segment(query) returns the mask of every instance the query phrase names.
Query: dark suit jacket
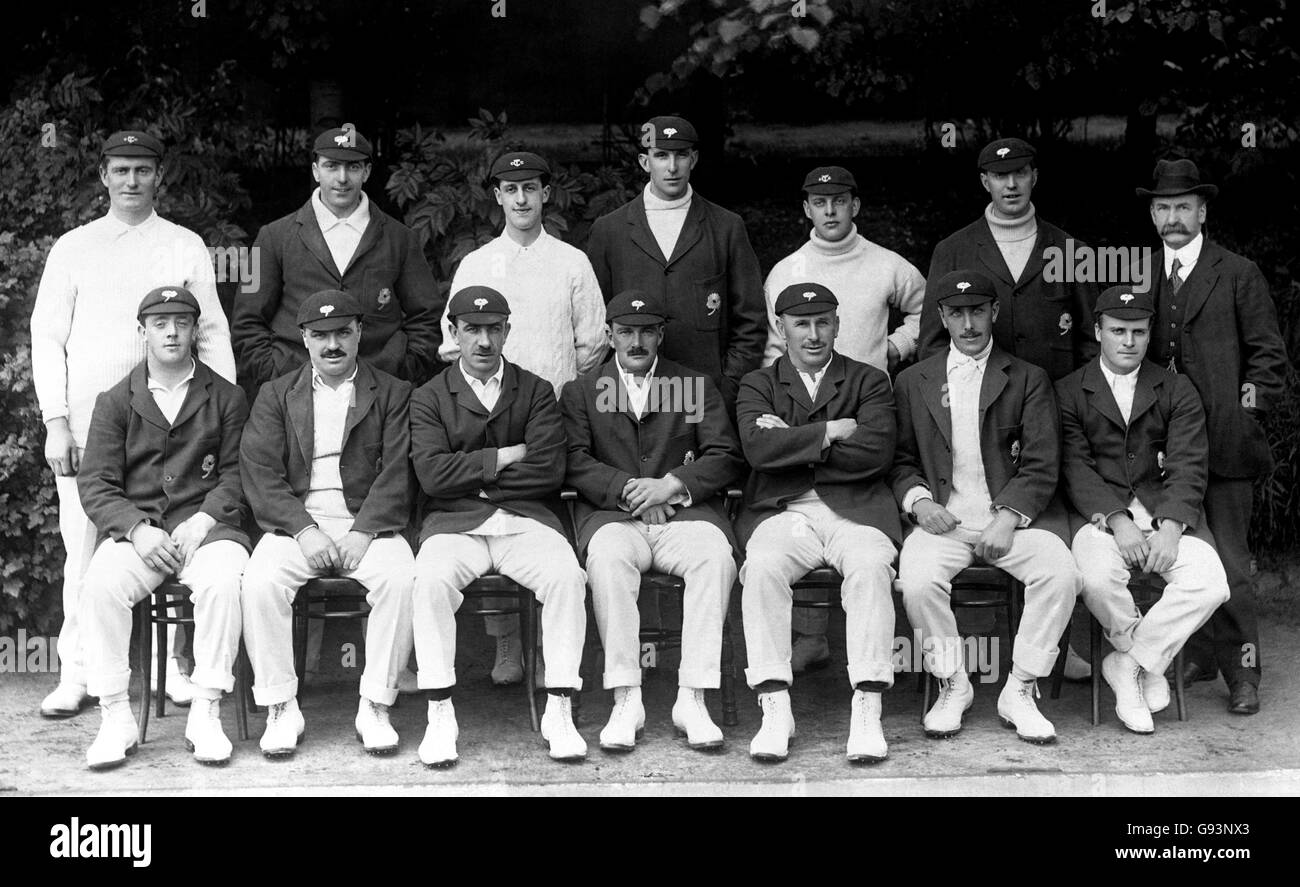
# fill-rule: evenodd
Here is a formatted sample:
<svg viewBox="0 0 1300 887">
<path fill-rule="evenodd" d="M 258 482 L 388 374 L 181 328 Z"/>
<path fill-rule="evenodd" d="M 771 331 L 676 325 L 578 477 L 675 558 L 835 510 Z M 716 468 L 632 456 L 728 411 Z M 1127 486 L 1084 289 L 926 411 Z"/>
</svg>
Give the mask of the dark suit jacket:
<svg viewBox="0 0 1300 887">
<path fill-rule="evenodd" d="M 1038 217 L 1038 237 L 1019 281 L 1015 283 L 984 216 L 938 243 L 932 256 L 921 320 L 918 353 L 919 361 L 948 348 L 949 337 L 940 319 L 934 285 L 948 272 L 964 268 L 978 270 L 992 278 L 999 295 L 999 314 L 993 330 L 994 343 L 1001 349 L 1046 370 L 1052 380 L 1060 379 L 1098 354 L 1092 312 L 1099 290 L 1094 283 L 1047 282 L 1044 278 L 1044 252 L 1053 246 L 1065 252 L 1068 233 Z M 1075 250 L 1084 245 L 1076 239 Z"/>
<path fill-rule="evenodd" d="M 103 539 L 123 540 L 139 521 L 147 519 L 169 533 L 200 510 L 218 521 L 204 541 L 233 540 L 247 548 L 250 543 L 242 528 L 246 514 L 239 467 L 240 438 L 248 412 L 244 392 L 195 358 L 195 372 L 185 399 L 172 424 L 163 416 L 147 386 L 147 361 L 140 362 L 127 377 L 97 397 L 77 482 L 83 507 Z"/>
<path fill-rule="evenodd" d="M 980 390 L 980 448 L 992 505 L 1010 507 L 1031 520 L 1031 526 L 1057 533 L 1068 544 L 1068 524 L 1064 507 L 1055 497 L 1060 457 L 1058 414 L 1050 380 L 1044 370 L 994 347 L 989 355 Z M 904 370 L 897 379 L 894 391 L 898 414 L 898 442 L 890 481 L 900 506 L 908 491 L 919 484 L 928 488 L 937 503 L 946 507 L 952 492 L 953 462 L 951 413 L 947 401 L 947 350 Z"/>
<path fill-rule="evenodd" d="M 345 422 L 340 467 L 347 509 L 355 516 L 353 530 L 379 535 L 402 533 L 410 521 L 409 412 L 411 385 L 360 361 L 354 383 L 355 403 L 349 408 Z M 252 512 L 264 531 L 293 536 L 315 522 L 303 505 L 309 489 L 315 442 L 312 368 L 310 363 L 262 386 L 246 427 L 240 451 L 242 468 Z"/>
<path fill-rule="evenodd" d="M 418 384 L 438 366 L 437 350 L 441 340 L 439 321 L 443 305 L 435 300 L 436 286 L 416 233 L 370 203 L 370 221 L 346 270 L 341 273 L 334 263 L 309 200 L 300 209 L 261 228 L 254 245 L 260 270 L 258 289 L 236 294 L 230 331 L 241 384 L 251 390 L 309 361 L 295 318 L 300 305 L 310 294 L 327 289 L 341 289 L 356 297 L 365 311 L 359 356 L 380 370 Z"/>
<path fill-rule="evenodd" d="M 1267 281 L 1254 263 L 1206 239 L 1199 258 L 1180 289 L 1179 303 L 1185 306 L 1177 350 L 1179 371 L 1186 374 L 1199 392 L 1206 414 L 1211 469 L 1214 475 L 1233 478 L 1253 477 L 1270 470 L 1274 462 L 1262 427 L 1253 411 L 1243 406 L 1242 384 L 1254 384 L 1256 410 L 1265 414 L 1281 396 L 1287 369 L 1287 359 Z M 1168 326 L 1157 322 L 1154 326 L 1148 359 L 1166 366 L 1170 333 Z M 1157 317 L 1167 298 L 1162 246 L 1153 252 Z"/>
<path fill-rule="evenodd" d="M 582 494 L 574 512 L 579 551 L 583 553 L 595 532 L 608 523 L 628 520 L 632 516 L 618 507 L 623 485 L 631 478 L 660 478 L 670 472 L 686 486 L 692 505 L 678 510 L 669 520 L 705 520 L 717 526 L 734 545 L 733 531 L 718 493 L 741 474 L 745 461 L 718 389 L 708 378 L 662 357 L 657 360 L 654 379 L 672 388 L 656 389 L 662 392 L 686 392 L 690 402 L 665 395 L 648 400 L 646 413 L 639 419 L 625 405 L 626 390 L 617 370 L 617 357 L 612 355 L 605 363 L 563 386 L 561 401 L 568 444 L 566 483 Z"/>
<path fill-rule="evenodd" d="M 1202 506 L 1208 475 L 1208 454 L 1204 409 L 1188 378 L 1171 373 L 1148 361 L 1141 364 L 1128 426 L 1100 368 L 1097 358 L 1055 385 L 1062 425 L 1064 486 L 1074 510 L 1072 530 L 1088 521 L 1127 509 L 1135 495 L 1155 519 L 1171 518 L 1187 524 L 1187 532 L 1212 542 L 1205 525 Z"/>
<path fill-rule="evenodd" d="M 760 267 L 740 217 L 695 194 L 671 257 L 664 257 L 648 225 L 643 194 L 595 221 L 585 248 L 607 302 L 624 289 L 637 288 L 662 297 L 669 315 L 660 355 L 708 375 L 718 386 L 729 405 L 734 402 L 738 385 L 744 374 L 759 366 L 767 336 L 766 313 Z"/>
<path fill-rule="evenodd" d="M 436 534 L 464 533 L 474 529 L 499 508 L 539 521 L 563 534 L 563 527 L 552 507 L 564 480 L 565 437 L 562 418 L 551 383 L 506 360 L 500 396 L 490 414 L 483 406 L 456 363 L 415 391 L 411 401 L 411 436 L 414 471 L 425 497 L 419 543 Z M 497 449 L 522 443 L 527 445 L 526 457 L 499 470 L 497 466 Z"/>
<path fill-rule="evenodd" d="M 737 404 L 739 434 L 746 458 L 754 469 L 747 483 L 744 508 L 737 526 L 737 535 L 744 544 L 760 521 L 784 510 L 787 502 L 812 489 L 838 514 L 855 522 L 876 527 L 898 544 L 902 538 L 897 506 L 885 482 L 895 451 L 896 433 L 894 400 L 886 373 L 834 352 L 813 402 L 787 354 L 771 365 L 748 374 L 742 382 Z M 827 420 L 854 418 L 859 425 L 850 437 L 822 447 Z M 762 414 L 777 415 L 791 427 L 784 429 L 760 429 L 755 422 Z"/>
</svg>

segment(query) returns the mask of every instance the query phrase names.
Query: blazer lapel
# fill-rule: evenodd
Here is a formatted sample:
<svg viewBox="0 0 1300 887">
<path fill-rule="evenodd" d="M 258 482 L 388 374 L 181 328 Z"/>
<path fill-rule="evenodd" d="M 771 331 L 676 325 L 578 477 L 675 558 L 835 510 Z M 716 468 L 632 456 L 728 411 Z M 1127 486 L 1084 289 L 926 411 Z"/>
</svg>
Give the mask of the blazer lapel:
<svg viewBox="0 0 1300 887">
<path fill-rule="evenodd" d="M 702 224 L 704 213 L 704 209 L 702 201 L 698 199 L 692 199 L 688 214 L 681 229 L 671 257 L 666 264 L 671 265 L 677 261 L 691 249 L 702 238 Z"/>
<path fill-rule="evenodd" d="M 986 219 L 985 222 L 985 229 L 981 234 L 978 244 L 977 254 L 979 259 L 986 269 L 1009 286 L 1015 287 L 1015 282 L 1001 252 L 994 241 Z"/>
<path fill-rule="evenodd" d="M 291 425 L 298 439 L 298 443 L 307 471 L 311 470 L 314 448 L 314 412 L 312 378 L 313 367 L 308 363 L 302 368 L 297 379 L 287 394 L 287 411 Z"/>
<path fill-rule="evenodd" d="M 811 412 L 815 412 L 825 406 L 834 398 L 839 386 L 844 380 L 846 375 L 844 360 L 834 352 L 818 387 L 816 396 L 812 403 Z"/>
<path fill-rule="evenodd" d="M 785 387 L 790 398 L 801 405 L 811 414 L 813 407 L 812 400 L 809 396 L 802 378 L 787 355 L 783 355 L 778 361 L 778 381 Z"/>
<path fill-rule="evenodd" d="M 946 403 L 946 364 L 948 352 L 946 349 L 939 354 L 922 362 L 919 366 L 918 370 L 923 380 L 919 387 L 922 398 L 935 424 L 951 449 L 952 437 L 951 412 Z"/>
<path fill-rule="evenodd" d="M 1006 369 L 1010 365 L 1010 361 L 1006 355 L 995 347 L 987 361 L 980 390 L 979 409 L 982 425 L 982 420 L 989 407 L 1000 395 L 1007 385 L 1008 379 Z"/>
<path fill-rule="evenodd" d="M 353 402 L 347 413 L 340 449 L 345 449 L 351 432 L 361 421 L 375 402 L 378 381 L 368 364 L 359 363 L 354 385 Z"/>
<path fill-rule="evenodd" d="M 449 390 L 455 397 L 458 404 L 461 408 L 480 416 L 486 417 L 488 412 L 466 381 L 458 359 L 453 365 L 446 370 Z"/>
<path fill-rule="evenodd" d="M 519 374 L 514 365 L 502 358 L 504 365 L 504 370 L 501 381 L 501 388 L 496 402 L 488 415 L 489 422 L 506 411 L 517 397 L 519 385 Z"/>
<path fill-rule="evenodd" d="M 640 194 L 631 200 L 628 207 L 628 223 L 631 229 L 630 238 L 636 246 L 661 265 L 666 267 L 668 262 L 649 227 L 644 204 L 644 195 Z"/>
<path fill-rule="evenodd" d="M 305 247 L 320 261 L 324 268 L 331 273 L 336 280 L 341 280 L 342 275 L 335 263 L 327 245 L 324 240 L 323 234 L 317 221 L 311 203 L 312 197 L 299 211 L 296 217 L 298 224 L 298 234 Z"/>
<path fill-rule="evenodd" d="M 386 217 L 370 200 L 370 216 L 368 224 L 348 265 L 348 269 L 356 265 L 369 250 L 382 238 Z M 345 273 L 347 269 L 342 269 Z"/>
<path fill-rule="evenodd" d="M 1015 285 L 1016 289 L 1020 289 L 1036 278 L 1041 272 L 1044 264 L 1043 257 L 1046 237 L 1043 225 L 1039 223 L 1034 246 L 1019 279 Z"/>
<path fill-rule="evenodd" d="M 604 366 L 601 377 L 610 380 L 604 385 L 612 386 L 617 398 L 615 404 L 617 413 L 636 426 L 640 420 L 633 412 L 630 394 L 623 380 L 617 364 L 617 355 L 613 354 Z"/>
<path fill-rule="evenodd" d="M 1163 383 L 1162 379 L 1155 366 L 1144 360 L 1139 369 L 1129 423 L 1130 427 L 1135 425 L 1140 417 L 1155 405 L 1157 399 L 1154 387 Z"/>
<path fill-rule="evenodd" d="M 1184 325 L 1191 322 L 1207 301 L 1219 278 L 1218 264 L 1221 257 L 1219 247 L 1207 241 L 1203 246 L 1201 254 L 1180 290 L 1185 299 L 1185 314 L 1183 320 Z"/>
<path fill-rule="evenodd" d="M 1100 358 L 1094 358 L 1085 368 L 1080 386 L 1087 392 L 1090 406 L 1104 416 L 1123 432 L 1127 431 L 1128 424 L 1124 421 L 1116 400 L 1100 369 Z"/>
<path fill-rule="evenodd" d="M 172 426 L 163 415 L 148 388 L 146 362 L 142 361 L 131 371 L 131 408 L 146 421 L 162 429 L 170 429 Z"/>
<path fill-rule="evenodd" d="M 173 428 L 181 426 L 196 414 L 209 399 L 212 381 L 211 372 L 204 364 L 195 359 L 195 372 L 185 399 L 175 419 L 172 423 Z"/>
</svg>

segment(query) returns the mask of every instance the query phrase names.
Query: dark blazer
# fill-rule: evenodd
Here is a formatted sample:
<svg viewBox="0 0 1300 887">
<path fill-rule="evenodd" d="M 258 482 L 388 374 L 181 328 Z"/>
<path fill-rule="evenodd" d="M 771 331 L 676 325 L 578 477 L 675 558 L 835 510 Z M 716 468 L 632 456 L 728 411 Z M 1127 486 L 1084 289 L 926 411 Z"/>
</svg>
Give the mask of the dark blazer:
<svg viewBox="0 0 1300 887">
<path fill-rule="evenodd" d="M 404 532 L 410 519 L 409 412 L 410 384 L 359 361 L 354 386 L 355 400 L 345 419 L 340 467 L 347 509 L 355 516 L 353 529 L 378 536 Z M 314 448 L 313 370 L 309 364 L 263 385 L 252 409 L 241 446 L 241 463 L 252 512 L 263 531 L 293 536 L 315 522 L 303 504 L 309 490 Z"/>
<path fill-rule="evenodd" d="M 654 379 L 671 388 L 658 391 L 685 392 L 690 402 L 665 396 L 647 402 L 647 412 L 639 419 L 627 408 L 626 389 L 618 373 L 616 356 L 611 356 L 606 362 L 565 385 L 560 396 L 568 445 L 566 482 L 582 495 L 574 510 L 579 552 L 585 552 L 592 535 L 606 524 L 631 519 L 618 505 L 623 487 L 630 478 L 659 478 L 670 472 L 687 487 L 692 504 L 675 512 L 670 521 L 705 520 L 717 526 L 735 546 L 732 528 L 718 493 L 742 473 L 744 462 L 739 443 L 718 390 L 708 377 L 661 357 L 656 364 Z"/>
<path fill-rule="evenodd" d="M 147 388 L 147 359 L 135 367 L 127 377 L 97 397 L 77 482 L 82 505 L 102 539 L 124 540 L 139 521 L 147 519 L 169 533 L 200 510 L 217 521 L 203 543 L 229 539 L 249 548 L 249 541 L 242 527 L 246 514 L 239 464 L 240 439 L 248 411 L 243 391 L 196 359 L 194 376 L 175 422 L 168 423 Z"/>
<path fill-rule="evenodd" d="M 767 334 L 766 313 L 760 267 L 740 217 L 695 193 L 672 256 L 664 257 L 648 225 L 643 194 L 595 221 L 585 247 L 606 302 L 625 289 L 637 288 L 663 298 L 669 315 L 660 355 L 708 375 L 718 386 L 726 402 L 733 404 L 741 377 L 760 364 Z"/>
<path fill-rule="evenodd" d="M 1180 289 L 1179 303 L 1185 306 L 1177 349 L 1177 369 L 1189 377 L 1205 406 L 1211 470 L 1217 476 L 1234 478 L 1253 477 L 1271 470 L 1274 461 L 1257 413 L 1266 414 L 1282 395 L 1287 369 L 1287 358 L 1268 284 L 1255 263 L 1206 239 L 1199 258 Z M 1148 359 L 1166 366 L 1170 334 L 1168 323 L 1155 322 Z M 1167 283 L 1163 271 L 1163 247 L 1157 247 L 1153 253 L 1157 318 L 1166 309 Z M 1242 385 L 1254 384 L 1255 409 L 1243 407 Z"/>
<path fill-rule="evenodd" d="M 1072 530 L 1088 521 L 1127 509 L 1135 495 L 1154 518 L 1171 518 L 1187 524 L 1187 532 L 1212 542 L 1206 527 L 1202 507 L 1208 473 L 1208 454 L 1204 410 L 1194 387 L 1186 377 L 1171 373 L 1148 361 L 1141 364 L 1128 426 L 1096 359 L 1055 385 L 1062 425 L 1064 487 L 1074 510 Z"/>
<path fill-rule="evenodd" d="M 432 535 L 468 532 L 481 524 L 498 508 L 537 520 L 563 534 L 563 527 L 552 507 L 564 480 L 565 438 L 562 418 L 551 384 L 505 359 L 500 397 L 489 414 L 465 379 L 457 362 L 414 392 L 411 401 L 411 453 L 415 474 L 425 497 L 423 504 L 424 519 L 419 538 L 421 544 Z M 527 457 L 498 470 L 497 450 L 522 443 L 527 445 Z"/>
<path fill-rule="evenodd" d="M 309 201 L 296 211 L 262 227 L 253 246 L 260 269 L 258 289 L 236 294 L 231 330 L 240 381 L 249 391 L 309 361 L 295 317 L 300 305 L 310 294 L 327 289 L 343 289 L 355 297 L 365 311 L 359 356 L 380 370 L 418 384 L 438 366 L 437 350 L 442 338 L 439 323 L 443 304 L 435 298 L 436 286 L 416 233 L 370 203 L 370 221 L 346 270 L 341 273 L 335 264 Z"/>
<path fill-rule="evenodd" d="M 769 366 L 750 373 L 743 379 L 737 402 L 738 428 L 744 454 L 753 468 L 746 487 L 745 506 L 737 525 L 737 536 L 745 544 L 759 522 L 785 509 L 786 502 L 812 489 L 838 514 L 855 522 L 876 527 L 898 544 L 902 538 L 897 506 L 885 482 L 895 451 L 896 431 L 894 399 L 886 373 L 834 352 L 813 402 L 787 354 Z M 859 425 L 852 436 L 822 448 L 827 420 L 854 418 Z M 784 429 L 759 429 L 755 420 L 768 413 L 778 416 L 791 427 Z"/>
<path fill-rule="evenodd" d="M 1060 459 L 1058 416 L 1052 385 L 1045 371 L 994 346 L 987 360 L 980 392 L 980 448 L 992 505 L 1010 507 L 1031 520 L 1031 526 L 1057 533 L 1068 544 L 1068 522 L 1063 504 L 1055 499 Z M 901 372 L 894 390 L 898 414 L 898 441 L 890 481 L 900 507 L 908 491 L 918 485 L 927 487 L 938 504 L 946 506 L 952 491 L 953 464 L 951 412 L 947 402 L 947 349 Z"/>
<path fill-rule="evenodd" d="M 932 255 L 920 325 L 918 356 L 919 361 L 948 348 L 949 336 L 939 317 L 935 284 L 948 272 L 964 268 L 978 270 L 989 276 L 998 290 L 1000 312 L 993 329 L 994 343 L 1001 349 L 1046 370 L 1052 380 L 1060 379 L 1098 354 L 1092 312 L 1099 290 L 1094 283 L 1047 282 L 1044 278 L 1044 252 L 1053 246 L 1065 253 L 1068 233 L 1038 217 L 1037 239 L 1019 281 L 1015 283 L 984 216 L 938 243 Z M 1075 250 L 1085 245 L 1076 239 Z"/>
</svg>

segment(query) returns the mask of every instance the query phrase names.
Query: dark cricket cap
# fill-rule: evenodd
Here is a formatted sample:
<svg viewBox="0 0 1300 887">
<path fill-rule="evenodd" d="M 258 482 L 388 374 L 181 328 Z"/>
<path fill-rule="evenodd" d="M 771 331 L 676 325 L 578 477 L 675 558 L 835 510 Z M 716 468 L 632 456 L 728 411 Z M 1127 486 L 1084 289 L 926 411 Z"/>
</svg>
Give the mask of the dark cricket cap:
<svg viewBox="0 0 1300 887">
<path fill-rule="evenodd" d="M 662 323 L 667 319 L 667 312 L 663 300 L 657 296 L 635 289 L 630 289 L 619 293 L 607 304 L 606 319 L 608 324 L 618 323 L 635 326 L 644 326 Z"/>
<path fill-rule="evenodd" d="M 814 169 L 807 174 L 803 183 L 802 191 L 812 194 L 832 195 L 850 191 L 856 191 L 858 187 L 855 178 L 847 169 L 837 166 L 822 166 Z"/>
<path fill-rule="evenodd" d="M 343 161 L 369 161 L 372 154 L 372 147 L 368 140 L 354 129 L 332 128 L 319 134 L 313 143 L 313 156 L 320 155 L 331 159 Z"/>
<path fill-rule="evenodd" d="M 1123 286 L 1115 286 L 1107 289 L 1100 294 L 1095 305 L 1093 313 L 1097 317 L 1103 314 L 1122 320 L 1135 320 L 1154 315 L 1154 303 L 1150 292 L 1142 293 Z"/>
<path fill-rule="evenodd" d="M 148 157 L 161 161 L 164 154 L 164 147 L 161 140 L 143 131 L 118 131 L 108 136 L 101 145 L 101 156 L 142 157 Z"/>
<path fill-rule="evenodd" d="M 162 286 L 149 291 L 140 303 L 136 317 L 141 320 L 145 315 L 191 313 L 197 316 L 201 313 L 197 300 L 189 290 L 182 286 Z"/>
<path fill-rule="evenodd" d="M 346 327 L 353 319 L 361 320 L 363 316 L 363 310 L 354 297 L 343 291 L 330 289 L 316 292 L 303 301 L 298 310 L 296 324 L 301 328 L 325 331 Z"/>
<path fill-rule="evenodd" d="M 978 159 L 978 166 L 981 172 L 1005 173 L 1019 169 L 1027 163 L 1033 164 L 1037 153 L 1033 146 L 1019 138 L 1004 138 L 992 141 L 981 150 Z"/>
<path fill-rule="evenodd" d="M 545 185 L 551 179 L 551 171 L 546 161 L 537 154 L 530 152 L 509 152 L 502 155 L 493 163 L 490 173 L 490 180 L 494 183 L 499 180 L 512 181 L 524 181 L 539 177 Z"/>
<path fill-rule="evenodd" d="M 447 313 L 453 323 L 462 320 L 474 323 L 494 323 L 510 315 L 510 308 L 504 296 L 498 291 L 490 287 L 478 285 L 463 288 L 454 294 L 448 304 Z"/>
<path fill-rule="evenodd" d="M 641 144 L 647 150 L 651 148 L 672 149 L 693 149 L 699 140 L 695 129 L 690 122 L 679 116 L 658 116 L 652 118 L 642 127 Z"/>
<path fill-rule="evenodd" d="M 939 304 L 951 307 L 963 307 L 981 304 L 998 298 L 997 290 L 992 280 L 980 272 L 967 269 L 959 269 L 943 275 L 934 285 L 937 295 L 936 299 Z"/>
<path fill-rule="evenodd" d="M 774 309 L 775 314 L 811 315 L 837 309 L 838 301 L 833 293 L 825 286 L 815 283 L 798 283 L 785 287 L 778 296 Z"/>
</svg>

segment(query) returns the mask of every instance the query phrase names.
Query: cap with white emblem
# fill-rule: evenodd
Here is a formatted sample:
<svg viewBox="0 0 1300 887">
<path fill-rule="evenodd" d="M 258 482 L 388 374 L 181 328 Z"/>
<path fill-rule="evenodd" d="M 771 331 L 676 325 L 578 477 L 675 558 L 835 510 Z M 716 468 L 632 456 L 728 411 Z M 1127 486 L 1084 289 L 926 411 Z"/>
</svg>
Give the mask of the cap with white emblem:
<svg viewBox="0 0 1300 887">
<path fill-rule="evenodd" d="M 636 326 L 644 326 L 662 323 L 667 319 L 667 311 L 661 298 L 636 289 L 621 291 L 607 303 L 606 320 L 611 325 L 615 323 Z"/>
<path fill-rule="evenodd" d="M 855 179 L 851 172 L 840 166 L 816 167 L 806 175 L 801 190 L 809 194 L 833 195 L 849 191 L 856 192 L 858 187 Z"/>
<path fill-rule="evenodd" d="M 499 291 L 487 286 L 476 285 L 459 289 L 449 301 L 447 312 L 452 324 L 462 320 L 472 323 L 496 323 L 508 317 L 511 312 L 507 301 Z"/>
<path fill-rule="evenodd" d="M 1094 307 L 1094 317 L 1099 318 L 1103 314 L 1122 320 L 1135 320 L 1154 315 L 1154 304 L 1151 292 L 1139 293 L 1126 286 L 1115 286 L 1107 289 L 1100 294 Z"/>
<path fill-rule="evenodd" d="M 192 313 L 197 317 L 201 312 L 197 300 L 187 288 L 180 286 L 163 286 L 152 290 L 142 299 L 137 312 L 137 319 L 142 319 L 145 315 Z"/>
<path fill-rule="evenodd" d="M 544 186 L 550 182 L 552 174 L 548 164 L 541 156 L 531 152 L 507 152 L 496 159 L 492 165 L 489 176 L 490 184 L 494 185 L 499 181 L 525 181 L 536 178 L 540 178 Z"/>
<path fill-rule="evenodd" d="M 301 328 L 325 331 L 346 327 L 354 318 L 360 320 L 364 313 L 360 305 L 352 295 L 340 290 L 324 290 L 313 294 L 302 302 L 297 313 L 297 325 Z"/>
<path fill-rule="evenodd" d="M 978 271 L 967 269 L 958 269 L 939 278 L 933 285 L 938 303 L 947 307 L 960 307 L 973 306 L 997 299 L 996 286 L 990 278 Z"/>
<path fill-rule="evenodd" d="M 818 283 L 805 282 L 793 284 L 784 288 L 778 296 L 774 306 L 774 312 L 778 315 L 788 314 L 799 315 L 812 315 L 837 310 L 838 300 L 830 289 Z"/>
</svg>

